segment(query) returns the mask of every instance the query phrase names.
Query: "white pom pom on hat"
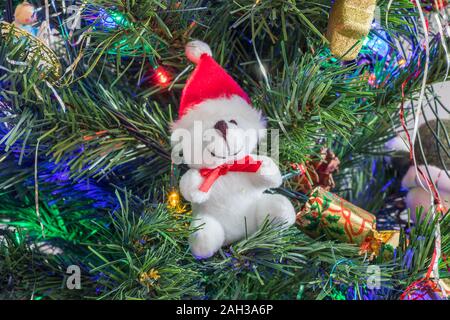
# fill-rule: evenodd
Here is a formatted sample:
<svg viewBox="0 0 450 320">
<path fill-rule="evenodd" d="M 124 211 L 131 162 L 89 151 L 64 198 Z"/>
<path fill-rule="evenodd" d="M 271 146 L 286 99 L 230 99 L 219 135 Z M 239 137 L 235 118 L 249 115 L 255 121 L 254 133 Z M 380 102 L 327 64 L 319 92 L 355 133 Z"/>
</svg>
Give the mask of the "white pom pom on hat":
<svg viewBox="0 0 450 320">
<path fill-rule="evenodd" d="M 185 47 L 185 53 L 188 59 L 193 62 L 193 63 L 198 64 L 200 58 L 203 54 L 207 54 L 208 56 L 212 56 L 212 52 L 209 46 L 209 45 L 202 41 L 198 40 L 194 40 L 187 43 Z"/>
</svg>

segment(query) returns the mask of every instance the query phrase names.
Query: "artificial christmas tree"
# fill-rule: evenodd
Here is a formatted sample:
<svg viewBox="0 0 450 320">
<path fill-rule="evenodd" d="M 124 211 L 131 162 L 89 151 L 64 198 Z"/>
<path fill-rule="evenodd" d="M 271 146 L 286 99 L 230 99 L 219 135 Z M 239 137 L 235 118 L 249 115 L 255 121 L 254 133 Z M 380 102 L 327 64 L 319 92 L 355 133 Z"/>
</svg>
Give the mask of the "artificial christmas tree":
<svg viewBox="0 0 450 320">
<path fill-rule="evenodd" d="M 242 124 L 234 115 L 245 118 L 251 128 L 267 128 L 273 135 L 260 143 L 254 161 L 261 166 L 249 172 L 216 172 L 217 166 L 200 163 L 202 190 L 214 192 L 226 178 L 229 183 L 217 194 L 215 206 L 224 219 L 239 211 L 241 217 L 254 217 L 243 204 L 256 203 L 263 211 L 283 204 L 275 214 L 285 211 L 291 223 L 313 195 L 306 185 L 326 187 L 341 203 L 360 208 L 369 215 L 372 236 L 386 208 L 393 208 L 396 218 L 405 213 L 401 172 L 384 147 L 385 142 L 404 130 L 409 166 L 418 167 L 415 151 L 420 136 L 419 121 L 429 108 L 439 125 L 448 108 L 435 93 L 433 84 L 444 81 L 449 74 L 447 5 L 431 6 L 428 1 L 378 0 L 368 36 L 365 31 L 343 35 L 354 40 L 358 50 L 351 50 L 352 60 L 335 51 L 337 38 L 327 39 L 333 0 L 308 1 L 156 1 L 100 0 L 28 1 L 36 10 L 36 24 L 44 24 L 48 30 L 58 29 L 60 42 L 42 41 L 12 23 L 13 11 L 22 1 L 0 2 L 3 19 L 0 46 L 0 299 L 402 299 L 429 282 L 441 300 L 447 293 L 439 287 L 449 276 L 446 258 L 449 254 L 449 215 L 442 210 L 442 201 L 425 168 L 418 173 L 428 185 L 429 210 L 415 209 L 422 218 L 400 224 L 393 218 L 386 230 L 399 229 L 393 242 L 348 243 L 340 237 L 312 237 L 296 226 L 269 220 L 238 222 L 238 236 L 218 244 L 200 260 L 191 254 L 189 240 L 205 226 L 198 222 L 199 199 L 193 199 L 188 191 L 199 186 L 183 182 L 190 169 L 172 144 L 171 134 L 212 98 L 215 109 L 203 121 L 215 120 L 211 129 L 219 138 L 226 129 L 213 114 L 237 109 L 224 120 L 228 130 Z M 264 145 L 269 147 L 278 180 L 259 189 L 258 198 L 230 198 L 242 185 L 227 178 L 257 175 L 265 163 L 257 162 Z M 68 289 L 68 270 L 80 270 L 79 289 Z M 449 146 L 448 132 L 443 129 L 430 138 L 434 144 Z M 197 84 L 192 81 L 203 62 L 212 67 L 203 70 Z M 197 38 L 205 42 L 186 51 L 185 46 Z M 378 270 L 375 286 L 367 269 L 374 267 Z M 323 216 L 322 226 L 336 218 L 329 214 Z M 232 94 L 240 100 L 216 102 Z M 269 206 L 264 206 L 260 198 L 273 199 Z M 323 150 L 333 150 L 323 163 Z M 234 146 L 222 144 L 228 154 Z M 211 151 L 218 157 L 223 149 Z M 403 204 L 391 204 L 393 197 Z"/>
</svg>

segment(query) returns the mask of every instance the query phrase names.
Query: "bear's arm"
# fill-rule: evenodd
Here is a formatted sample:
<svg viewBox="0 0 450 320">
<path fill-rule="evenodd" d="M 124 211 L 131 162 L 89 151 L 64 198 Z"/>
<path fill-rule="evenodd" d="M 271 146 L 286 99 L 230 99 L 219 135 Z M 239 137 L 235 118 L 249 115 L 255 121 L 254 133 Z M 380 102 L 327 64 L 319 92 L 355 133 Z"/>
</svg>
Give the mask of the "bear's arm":
<svg viewBox="0 0 450 320">
<path fill-rule="evenodd" d="M 253 182 L 255 186 L 260 187 L 264 189 L 271 188 L 275 188 L 280 186 L 282 182 L 282 179 L 280 171 L 274 160 L 269 157 L 260 155 L 258 156 L 252 155 L 253 159 L 262 161 L 262 164 L 260 168 L 256 173 L 252 175 Z"/>
<path fill-rule="evenodd" d="M 405 175 L 402 180 L 402 187 L 410 189 L 418 186 L 416 182 L 416 172 L 414 167 L 412 166 L 411 166 Z"/>
<path fill-rule="evenodd" d="M 210 193 L 201 191 L 200 192 L 199 188 L 204 178 L 200 174 L 198 170 L 194 169 L 190 169 L 180 178 L 180 191 L 185 199 L 191 202 L 197 203 L 201 203 L 205 201 L 209 198 Z"/>
<path fill-rule="evenodd" d="M 434 166 L 429 166 L 428 169 L 423 165 L 419 165 L 418 167 L 423 173 L 427 178 L 431 179 L 435 184 L 439 191 L 443 191 L 447 192 L 450 190 L 450 186 L 449 184 L 450 180 L 447 175 L 445 171 L 438 168 Z M 417 187 L 420 187 L 428 190 L 428 184 L 426 179 L 419 174 L 417 174 L 415 167 L 411 166 L 405 175 L 402 180 L 402 186 L 409 189 Z"/>
</svg>

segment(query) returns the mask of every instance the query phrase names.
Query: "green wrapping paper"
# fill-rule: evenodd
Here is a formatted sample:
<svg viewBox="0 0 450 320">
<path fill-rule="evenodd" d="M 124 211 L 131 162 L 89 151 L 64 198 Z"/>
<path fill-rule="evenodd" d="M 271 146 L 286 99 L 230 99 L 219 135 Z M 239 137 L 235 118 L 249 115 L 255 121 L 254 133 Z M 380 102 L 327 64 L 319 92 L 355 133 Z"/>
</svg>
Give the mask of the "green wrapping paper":
<svg viewBox="0 0 450 320">
<path fill-rule="evenodd" d="M 376 226 L 376 220 L 375 216 L 330 192 L 318 187 L 312 191 L 308 201 L 297 215 L 297 224 L 304 232 L 314 238 L 325 236 L 330 239 L 335 239 L 343 242 L 361 244 L 365 241 L 367 237 L 372 236 Z"/>
<path fill-rule="evenodd" d="M 376 217 L 372 214 L 358 207 L 336 195 L 320 187 L 316 187 L 311 193 L 307 202 L 297 215 L 296 222 L 299 228 L 304 232 L 313 238 L 324 237 L 331 240 L 337 240 L 341 242 L 357 244 L 360 248 L 361 253 L 369 253 L 375 256 L 379 253 L 381 246 L 389 246 L 394 248 L 398 245 L 399 235 L 399 231 L 376 231 Z"/>
</svg>

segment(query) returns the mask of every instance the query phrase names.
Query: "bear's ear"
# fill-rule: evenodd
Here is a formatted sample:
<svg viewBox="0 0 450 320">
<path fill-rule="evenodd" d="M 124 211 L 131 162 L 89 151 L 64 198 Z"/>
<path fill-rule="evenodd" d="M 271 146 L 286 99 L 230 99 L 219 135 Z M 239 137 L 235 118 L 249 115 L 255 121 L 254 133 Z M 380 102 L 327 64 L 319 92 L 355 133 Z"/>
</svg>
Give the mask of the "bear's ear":
<svg viewBox="0 0 450 320">
<path fill-rule="evenodd" d="M 263 141 L 267 142 L 268 134 L 268 132 L 266 128 L 265 127 L 260 129 L 257 132 L 257 143 L 259 144 Z"/>
</svg>

